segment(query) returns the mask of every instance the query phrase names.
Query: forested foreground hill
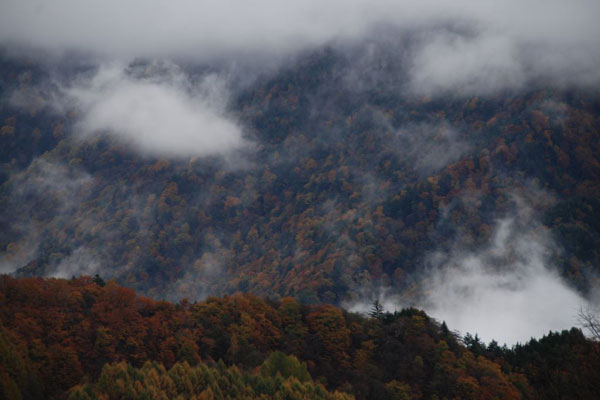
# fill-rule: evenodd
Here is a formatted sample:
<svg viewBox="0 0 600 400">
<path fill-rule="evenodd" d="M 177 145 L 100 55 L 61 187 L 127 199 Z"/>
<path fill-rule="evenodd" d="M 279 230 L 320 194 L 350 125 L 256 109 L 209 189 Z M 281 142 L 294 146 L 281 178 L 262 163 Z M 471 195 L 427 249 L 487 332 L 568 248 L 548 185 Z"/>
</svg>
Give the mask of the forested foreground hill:
<svg viewBox="0 0 600 400">
<path fill-rule="evenodd" d="M 237 398 L 360 399 L 492 399 L 592 399 L 600 397 L 600 345 L 587 339 L 576 329 L 555 333 L 510 349 L 498 347 L 493 341 L 488 347 L 471 336 L 462 341 L 444 324 L 440 324 L 421 311 L 409 308 L 396 313 L 374 312 L 369 318 L 349 313 L 330 305 L 304 305 L 290 298 L 270 302 L 246 293 L 192 303 L 183 301 L 176 304 L 137 296 L 135 292 L 114 283 L 86 277 L 71 280 L 31 278 L 16 279 L 0 276 L 0 392 L 3 398 L 135 399 L 182 398 L 213 399 Z"/>
<path fill-rule="evenodd" d="M 61 101 L 61 91 L 85 91 L 86 87 L 69 87 L 96 75 L 98 68 L 74 58 L 55 66 L 3 54 L 1 62 L 0 143 L 1 182 L 0 195 L 0 269 L 21 276 L 70 276 L 99 274 L 153 297 L 174 300 L 246 292 L 262 295 L 292 296 L 304 302 L 344 304 L 386 287 L 408 298 L 429 287 L 422 274 L 435 253 L 477 251 L 493 242 L 498 220 L 512 218 L 523 223 L 509 239 L 524 242 L 517 233 L 527 232 L 544 237 L 545 262 L 584 294 L 597 284 L 600 261 L 600 96 L 593 90 L 537 85 L 481 96 L 467 95 L 417 96 L 406 91 L 404 70 L 407 59 L 400 48 L 377 42 L 346 48 L 329 47 L 301 54 L 279 68 L 252 79 L 250 84 L 232 83 L 226 109 L 243 134 L 244 145 L 229 155 L 177 156 L 157 149 L 142 151 L 110 129 L 83 135 L 82 121 L 90 110 L 75 102 Z M 170 70 L 160 63 L 136 61 L 122 71 L 124 87 L 161 88 Z M 210 78 L 219 71 L 181 64 L 177 77 L 192 83 Z M 499 271 L 510 269 L 516 245 L 509 243 L 507 254 L 490 262 Z M 536 210 L 524 220 L 521 209 Z"/>
</svg>

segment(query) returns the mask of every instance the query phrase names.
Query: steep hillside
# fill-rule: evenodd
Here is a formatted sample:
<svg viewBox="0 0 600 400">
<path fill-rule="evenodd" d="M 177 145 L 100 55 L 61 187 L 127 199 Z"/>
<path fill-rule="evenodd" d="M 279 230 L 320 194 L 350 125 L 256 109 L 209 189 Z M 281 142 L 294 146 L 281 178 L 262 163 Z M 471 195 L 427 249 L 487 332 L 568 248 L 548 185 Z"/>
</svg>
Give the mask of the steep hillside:
<svg viewBox="0 0 600 400">
<path fill-rule="evenodd" d="M 476 252 L 493 242 L 502 219 L 514 219 L 525 224 L 513 230 L 529 230 L 545 238 L 544 259 L 584 295 L 597 284 L 600 261 L 600 206 L 598 202 L 600 166 L 600 98 L 597 91 L 533 86 L 482 96 L 417 96 L 406 91 L 403 49 L 384 42 L 347 48 L 335 46 L 300 54 L 280 68 L 234 87 L 226 108 L 243 131 L 244 144 L 230 155 L 164 156 L 140 151 L 110 134 L 88 136 L 81 134 L 80 107 L 60 100 L 60 87 L 96 74 L 97 68 L 69 60 L 59 67 L 3 56 L 0 152 L 2 169 L 0 250 L 2 271 L 22 276 L 68 276 L 97 273 L 152 296 L 170 299 L 196 299 L 240 291 L 279 297 L 293 296 L 304 302 L 350 303 L 371 298 L 384 289 L 404 298 L 404 305 L 417 301 L 425 289 L 424 275 L 439 252 Z M 126 84 L 173 79 L 166 65 L 139 61 L 128 66 Z M 210 81 L 214 68 L 181 67 L 190 81 Z M 494 262 L 499 270 L 506 269 L 517 256 L 509 254 Z"/>
</svg>

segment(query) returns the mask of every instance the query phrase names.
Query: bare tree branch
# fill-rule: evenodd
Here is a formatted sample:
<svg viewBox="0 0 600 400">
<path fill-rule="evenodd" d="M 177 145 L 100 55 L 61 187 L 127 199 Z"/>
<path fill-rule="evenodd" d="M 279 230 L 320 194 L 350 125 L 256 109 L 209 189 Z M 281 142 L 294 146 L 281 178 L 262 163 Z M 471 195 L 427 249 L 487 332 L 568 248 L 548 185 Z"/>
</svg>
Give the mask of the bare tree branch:
<svg viewBox="0 0 600 400">
<path fill-rule="evenodd" d="M 600 341 L 600 314 L 599 310 L 593 308 L 589 306 L 581 306 L 578 314 L 578 318 L 580 325 L 588 330 L 593 339 Z"/>
</svg>

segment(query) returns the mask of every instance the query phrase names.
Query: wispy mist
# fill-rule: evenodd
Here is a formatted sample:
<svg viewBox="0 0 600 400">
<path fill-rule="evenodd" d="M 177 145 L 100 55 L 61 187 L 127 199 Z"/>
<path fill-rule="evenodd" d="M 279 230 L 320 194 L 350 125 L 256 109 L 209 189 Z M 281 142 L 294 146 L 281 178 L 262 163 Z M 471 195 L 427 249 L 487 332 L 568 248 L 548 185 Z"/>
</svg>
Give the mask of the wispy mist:
<svg viewBox="0 0 600 400">
<path fill-rule="evenodd" d="M 467 152 L 470 148 L 469 143 L 462 139 L 456 129 L 447 123 L 434 124 L 422 123 L 400 128 L 397 132 L 403 146 L 402 152 L 407 153 L 404 155 L 413 161 L 415 170 L 422 175 L 427 175 L 457 160 Z"/>
<path fill-rule="evenodd" d="M 83 246 L 73 251 L 70 255 L 61 260 L 54 270 L 48 275 L 50 276 L 60 278 L 69 278 L 73 276 L 87 275 L 92 276 L 97 273 L 106 274 L 106 269 L 101 269 L 102 265 L 96 254 Z"/>
<path fill-rule="evenodd" d="M 190 265 L 186 268 L 183 276 L 168 286 L 160 296 L 172 301 L 177 301 L 183 298 L 195 301 L 201 301 L 213 293 L 218 282 L 223 280 L 227 275 L 227 269 L 231 264 L 233 258 L 231 252 L 223 247 L 219 239 L 210 233 L 205 239 L 207 242 L 207 246 L 204 252 Z"/>
<path fill-rule="evenodd" d="M 9 235 L 13 241 L 9 244 L 5 253 L 0 254 L 0 273 L 11 273 L 27 264 L 37 256 L 40 244 L 43 239 L 43 225 L 38 221 L 45 216 L 39 214 L 50 213 L 57 215 L 69 215 L 77 206 L 82 197 L 81 191 L 92 184 L 93 178 L 80 170 L 71 169 L 61 164 L 40 158 L 33 161 L 31 165 L 24 171 L 13 176 L 9 187 L 11 191 L 11 200 L 7 205 L 3 230 L 3 234 Z"/>
<path fill-rule="evenodd" d="M 464 95 L 491 94 L 499 90 L 520 88 L 526 81 L 525 66 L 519 57 L 518 48 L 513 41 L 504 35 L 490 34 L 485 33 L 473 35 L 457 34 L 452 32 L 444 31 L 431 36 L 417 53 L 410 70 L 410 89 L 417 94 L 459 94 Z"/>
</svg>

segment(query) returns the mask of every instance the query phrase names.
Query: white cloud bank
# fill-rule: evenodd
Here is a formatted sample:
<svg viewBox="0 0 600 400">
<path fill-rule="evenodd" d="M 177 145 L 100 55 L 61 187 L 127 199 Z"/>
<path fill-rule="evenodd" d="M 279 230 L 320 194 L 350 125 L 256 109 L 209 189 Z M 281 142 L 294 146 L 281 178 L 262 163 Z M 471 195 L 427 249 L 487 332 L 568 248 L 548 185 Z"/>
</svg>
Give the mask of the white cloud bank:
<svg viewBox="0 0 600 400">
<path fill-rule="evenodd" d="M 241 129 L 225 115 L 223 97 L 227 95 L 224 83 L 216 76 L 207 74 L 199 85 L 193 85 L 184 74 L 172 65 L 167 65 L 166 73 L 154 74 L 138 77 L 118 65 L 102 66 L 93 78 L 76 82 L 64 90 L 66 98 L 65 102 L 80 110 L 81 115 L 76 126 L 76 133 L 86 136 L 102 133 L 108 134 L 125 143 L 133 146 L 145 154 L 176 157 L 199 156 L 227 153 L 243 144 Z"/>
<path fill-rule="evenodd" d="M 430 259 L 430 269 L 424 277 L 425 297 L 420 306 L 438 320 L 445 320 L 452 329 L 456 329 L 462 333 L 476 333 L 486 342 L 493 340 L 510 345 L 526 342 L 533 337 L 539 338 L 551 331 L 558 331 L 578 325 L 577 315 L 580 307 L 591 304 L 562 278 L 551 261 L 559 250 L 546 227 L 536 221 L 534 210 L 519 197 L 515 197 L 516 211 L 513 215 L 498 221 L 492 240 L 487 246 L 477 251 L 469 251 L 459 248 L 446 252 L 434 253 Z M 538 195 L 544 198 L 548 195 L 538 191 Z"/>
<path fill-rule="evenodd" d="M 434 264 L 438 264 L 426 281 L 428 291 L 424 306 L 433 317 L 447 322 L 449 326 L 463 333 L 476 333 L 485 341 L 496 340 L 510 345 L 547 334 L 550 330 L 557 331 L 577 325 L 577 311 L 587 302 L 574 289 L 568 286 L 553 268 L 548 265 L 548 258 L 551 252 L 551 243 L 544 229 L 524 229 L 512 219 L 505 219 L 499 222 L 493 243 L 482 251 L 474 253 L 437 254 Z"/>
</svg>

